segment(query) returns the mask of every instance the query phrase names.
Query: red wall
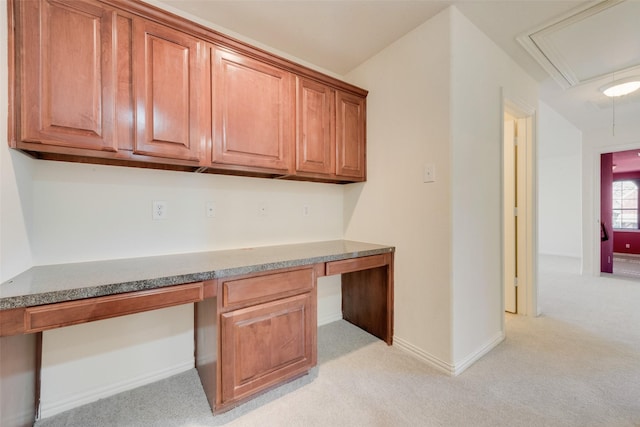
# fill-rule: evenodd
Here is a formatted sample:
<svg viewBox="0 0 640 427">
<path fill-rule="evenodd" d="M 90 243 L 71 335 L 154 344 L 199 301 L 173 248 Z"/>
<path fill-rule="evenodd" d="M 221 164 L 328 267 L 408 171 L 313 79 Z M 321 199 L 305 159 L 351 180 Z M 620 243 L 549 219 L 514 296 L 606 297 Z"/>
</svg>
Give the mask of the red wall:
<svg viewBox="0 0 640 427">
<path fill-rule="evenodd" d="M 611 226 L 612 212 L 612 195 L 613 173 L 612 174 L 613 157 L 612 153 L 606 153 L 601 155 L 601 214 L 600 219 L 601 223 L 606 229 L 608 236 L 607 240 L 601 242 L 601 272 L 613 273 L 613 231 Z"/>
<path fill-rule="evenodd" d="M 613 179 L 614 181 L 627 180 L 633 180 L 640 179 L 640 171 L 632 171 L 634 172 L 614 173 L 613 174 Z"/>
<path fill-rule="evenodd" d="M 614 231 L 614 244 L 613 251 L 619 253 L 623 253 L 640 254 L 640 232 L 636 231 L 632 232 L 620 231 Z M 625 247 L 629 243 L 629 248 Z"/>
</svg>

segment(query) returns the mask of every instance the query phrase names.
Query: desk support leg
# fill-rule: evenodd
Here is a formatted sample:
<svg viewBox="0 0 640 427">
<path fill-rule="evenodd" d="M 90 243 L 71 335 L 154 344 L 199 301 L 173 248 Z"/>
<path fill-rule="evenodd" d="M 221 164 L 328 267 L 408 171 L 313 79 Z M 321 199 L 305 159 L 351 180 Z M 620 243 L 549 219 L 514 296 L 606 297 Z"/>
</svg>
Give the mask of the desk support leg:
<svg viewBox="0 0 640 427">
<path fill-rule="evenodd" d="M 218 373 L 218 323 L 217 298 L 209 298 L 195 304 L 195 364 L 208 401 L 212 410 L 215 411 L 216 401 L 216 397 L 218 394 L 218 383 L 217 379 Z"/>
<path fill-rule="evenodd" d="M 39 403 L 42 332 L 31 334 L 0 337 L 0 425 L 6 427 L 17 427 L 30 426 L 34 424 Z"/>
<path fill-rule="evenodd" d="M 392 267 L 389 265 L 372 269 L 346 273 L 342 274 L 342 310 L 344 319 L 388 343 L 388 345 L 392 345 L 393 335 L 393 282 Z"/>
</svg>

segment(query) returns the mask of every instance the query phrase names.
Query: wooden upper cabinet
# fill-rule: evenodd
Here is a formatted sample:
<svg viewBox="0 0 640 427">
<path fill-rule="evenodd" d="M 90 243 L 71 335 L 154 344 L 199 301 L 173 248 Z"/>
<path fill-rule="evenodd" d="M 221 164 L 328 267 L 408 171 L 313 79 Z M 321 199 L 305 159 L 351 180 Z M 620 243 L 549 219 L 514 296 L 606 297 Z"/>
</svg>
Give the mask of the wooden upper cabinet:
<svg viewBox="0 0 640 427">
<path fill-rule="evenodd" d="M 292 170 L 293 108 L 292 76 L 289 72 L 254 59 L 222 49 L 213 48 L 212 61 L 213 142 L 212 157 L 213 163 L 286 173 Z"/>
<path fill-rule="evenodd" d="M 114 137 L 115 123 L 116 71 L 113 27 L 115 12 L 96 3 L 58 0 L 22 1 L 16 3 L 16 47 L 21 54 L 17 57 L 16 90 L 20 115 L 16 130 L 18 142 L 30 142 L 56 146 L 99 150 L 116 151 L 117 144 Z"/>
<path fill-rule="evenodd" d="M 311 80 L 298 77 L 296 89 L 296 172 L 303 172 L 325 174 L 333 174 L 335 170 L 335 134 L 333 130 L 334 124 L 334 105 L 335 91 L 328 86 Z"/>
<path fill-rule="evenodd" d="M 133 153 L 144 155 L 198 162 L 204 150 L 202 146 L 205 142 L 207 129 L 203 124 L 203 109 L 207 101 L 203 91 L 206 75 L 206 56 L 205 44 L 194 37 L 161 25 L 140 19 L 135 19 L 133 26 L 133 68 L 135 88 L 136 133 Z"/>
<path fill-rule="evenodd" d="M 366 102 L 365 98 L 339 91 L 338 90 L 336 93 L 336 175 L 347 178 L 351 178 L 355 181 L 364 181 L 366 176 Z"/>
<path fill-rule="evenodd" d="M 365 141 L 366 91 L 225 36 L 138 0 L 8 0 L 8 75 L 9 85 L 8 144 L 37 158 L 115 165 L 342 183 L 364 181 L 366 174 Z"/>
<path fill-rule="evenodd" d="M 366 138 L 366 98 L 339 90 L 322 83 L 298 77 L 296 91 L 296 172 L 303 176 L 346 182 L 355 181 L 364 181 L 366 176 L 365 142 Z"/>
</svg>

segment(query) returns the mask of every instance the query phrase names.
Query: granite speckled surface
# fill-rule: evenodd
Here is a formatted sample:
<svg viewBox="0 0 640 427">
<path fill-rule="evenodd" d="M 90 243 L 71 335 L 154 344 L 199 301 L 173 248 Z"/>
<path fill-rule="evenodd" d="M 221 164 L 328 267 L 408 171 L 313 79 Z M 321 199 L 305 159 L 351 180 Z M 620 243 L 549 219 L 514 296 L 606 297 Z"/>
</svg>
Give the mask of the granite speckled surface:
<svg viewBox="0 0 640 427">
<path fill-rule="evenodd" d="M 201 281 L 217 278 L 346 259 L 393 252 L 395 247 L 345 240 L 329 241 L 228 250 L 136 258 L 43 266 L 35 266 L 0 285 L 0 310 L 39 305 L 128 292 Z"/>
</svg>

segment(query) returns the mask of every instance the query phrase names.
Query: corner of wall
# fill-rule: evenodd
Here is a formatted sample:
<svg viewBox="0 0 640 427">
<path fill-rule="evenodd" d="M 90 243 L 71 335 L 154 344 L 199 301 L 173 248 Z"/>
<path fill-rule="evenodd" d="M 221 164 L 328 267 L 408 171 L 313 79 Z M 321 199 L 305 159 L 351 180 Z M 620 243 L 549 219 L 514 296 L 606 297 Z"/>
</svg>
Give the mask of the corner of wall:
<svg viewBox="0 0 640 427">
<path fill-rule="evenodd" d="M 32 266 L 33 262 L 30 239 L 31 220 L 32 214 L 32 191 L 31 178 L 33 171 L 33 160 L 22 154 L 12 150 L 8 147 L 7 134 L 7 109 L 3 107 L 0 111 L 0 282 L 7 280 Z M 6 1 L 0 2 L 4 6 L 4 10 L 0 15 L 0 83 L 0 100 L 3 105 L 8 105 L 8 66 L 7 62 L 8 30 Z"/>
<path fill-rule="evenodd" d="M 368 181 L 363 184 L 351 184 L 345 191 L 345 238 L 375 241 L 396 246 L 395 340 L 417 356 L 448 371 L 451 358 L 451 210 L 451 127 L 450 12 L 445 9 L 372 57 L 347 75 L 348 79 L 369 90 L 367 105 L 367 141 Z M 426 164 L 435 166 L 436 182 L 424 183 L 423 172 Z"/>
<path fill-rule="evenodd" d="M 530 105 L 536 105 L 538 100 L 537 83 L 485 34 L 454 6 L 451 9 L 451 94 L 452 212 L 452 303 L 453 345 L 452 352 L 457 371 L 463 370 L 501 340 L 504 330 L 502 271 L 502 133 L 503 121 L 502 90 L 506 90 L 511 96 Z"/>
</svg>

